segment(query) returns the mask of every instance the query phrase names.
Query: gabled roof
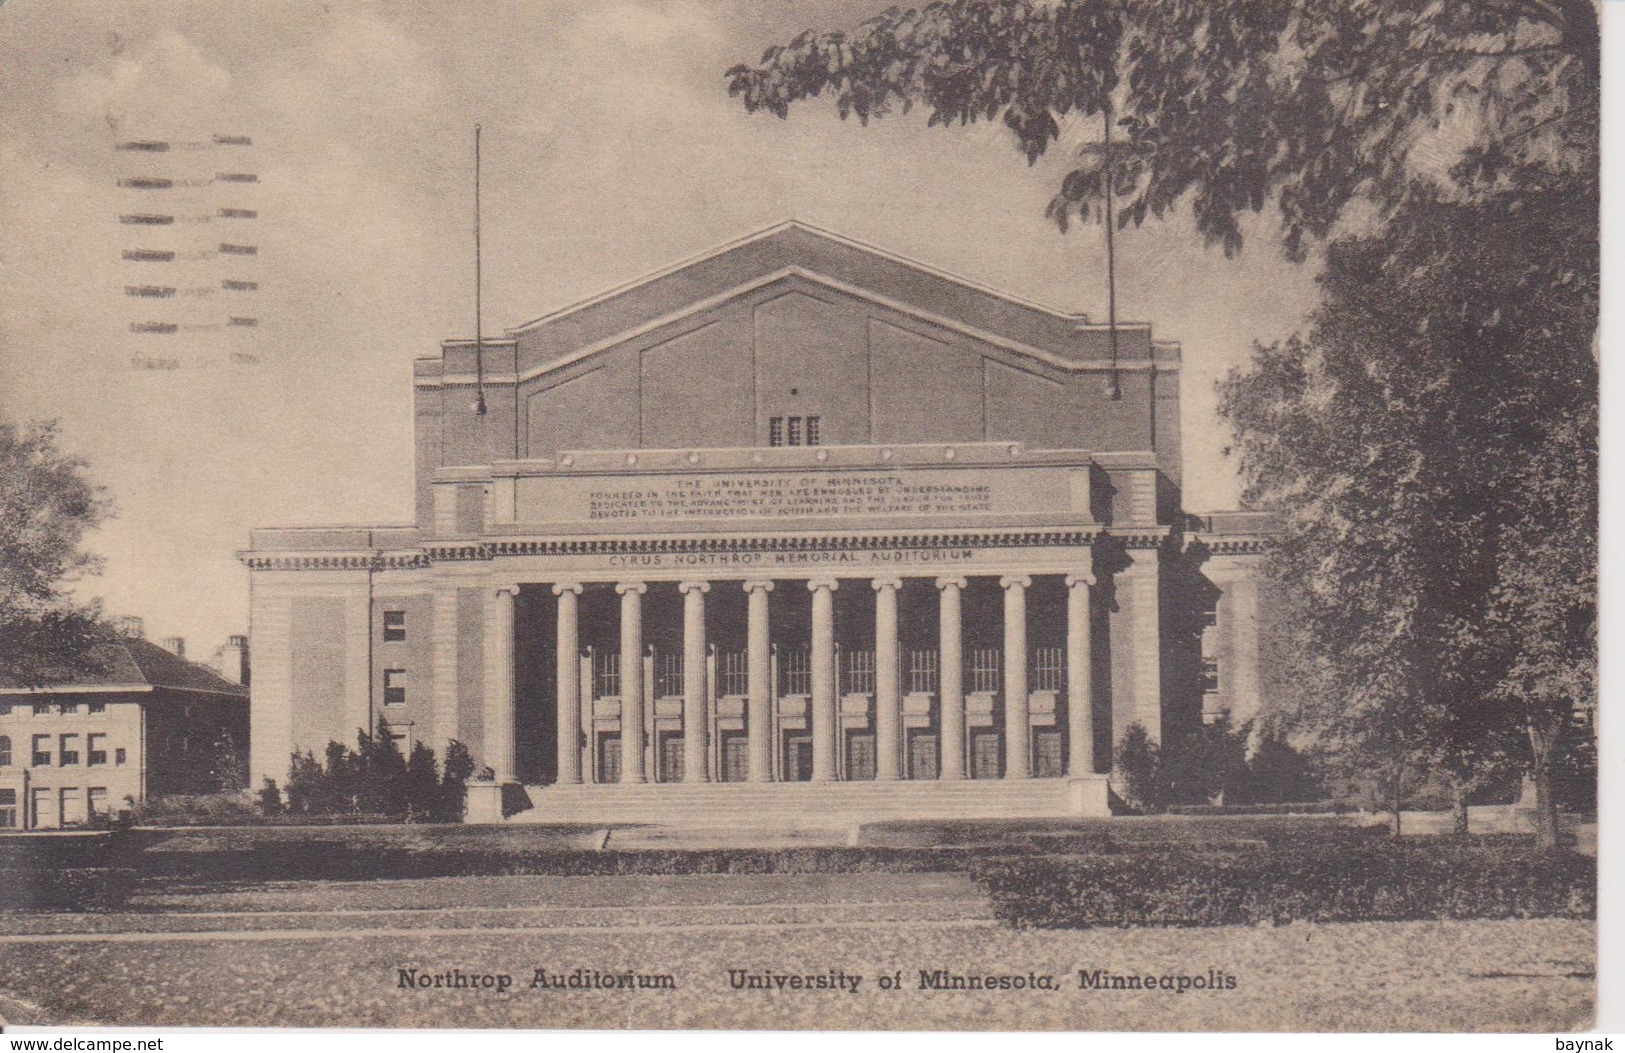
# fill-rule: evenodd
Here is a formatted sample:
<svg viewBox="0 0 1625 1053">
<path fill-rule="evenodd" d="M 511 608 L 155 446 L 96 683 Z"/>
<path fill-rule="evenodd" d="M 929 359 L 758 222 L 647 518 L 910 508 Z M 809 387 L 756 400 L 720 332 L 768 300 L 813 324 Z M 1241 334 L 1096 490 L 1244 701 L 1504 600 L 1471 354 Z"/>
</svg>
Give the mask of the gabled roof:
<svg viewBox="0 0 1625 1053">
<path fill-rule="evenodd" d="M 509 329 L 506 345 L 518 344 L 521 375 L 545 371 L 612 345 L 631 334 L 666 324 L 778 281 L 796 279 L 851 294 L 1069 368 L 1098 363 L 1108 347 L 1107 325 L 1091 323 L 1087 315 L 1061 311 L 795 220 L 775 225 Z M 1118 322 L 1122 358 L 1178 362 L 1177 345 L 1150 346 L 1148 323 Z M 446 341 L 446 346 L 463 346 L 464 341 Z"/>
<path fill-rule="evenodd" d="M 247 701 L 249 688 L 228 681 L 208 667 L 188 660 L 144 639 L 122 636 L 98 648 L 94 656 L 99 671 L 81 674 L 67 681 L 36 690 L 0 681 L 0 693 L 50 694 L 54 691 L 70 690 L 76 692 L 103 690 L 110 692 L 167 689 L 239 698 Z"/>
</svg>

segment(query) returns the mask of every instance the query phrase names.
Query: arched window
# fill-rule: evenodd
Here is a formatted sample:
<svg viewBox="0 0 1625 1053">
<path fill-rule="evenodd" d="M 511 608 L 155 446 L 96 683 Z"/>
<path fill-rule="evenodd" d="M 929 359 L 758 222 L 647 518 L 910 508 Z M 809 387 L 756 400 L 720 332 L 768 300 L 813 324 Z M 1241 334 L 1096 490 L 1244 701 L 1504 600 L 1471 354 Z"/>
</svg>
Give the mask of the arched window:
<svg viewBox="0 0 1625 1053">
<path fill-rule="evenodd" d="M 0 736 L 0 767 L 5 767 L 10 766 L 12 761 L 11 752 L 11 742 L 8 736 Z"/>
</svg>

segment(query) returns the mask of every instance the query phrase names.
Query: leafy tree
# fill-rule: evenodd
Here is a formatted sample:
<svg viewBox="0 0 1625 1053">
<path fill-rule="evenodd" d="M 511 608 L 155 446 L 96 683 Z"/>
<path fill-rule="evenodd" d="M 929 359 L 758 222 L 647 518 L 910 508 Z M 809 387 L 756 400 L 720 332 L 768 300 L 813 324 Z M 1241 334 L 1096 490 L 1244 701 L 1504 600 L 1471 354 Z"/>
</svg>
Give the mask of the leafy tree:
<svg viewBox="0 0 1625 1053">
<path fill-rule="evenodd" d="M 850 31 L 806 32 L 727 72 L 730 90 L 749 109 L 787 117 L 792 104 L 824 95 L 862 123 L 922 103 L 933 126 L 1000 119 L 1030 164 L 1063 138 L 1082 144 L 1077 165 L 1065 175 L 1048 212 L 1059 224 L 1099 206 L 1113 187 L 1123 194 L 1118 226 L 1160 217 L 1187 200 L 1202 237 L 1231 254 L 1242 248 L 1240 216 L 1275 203 L 1288 253 L 1300 257 L 1308 239 L 1328 236 L 1351 202 L 1366 202 L 1386 217 L 1413 199 L 1422 176 L 1469 191 L 1509 183 L 1596 187 L 1599 44 L 1597 11 L 1590 0 L 1389 0 L 1380 4 L 1342 0 L 1255 0 L 1239 7 L 1196 0 L 945 0 L 916 8 L 891 8 Z"/>
<path fill-rule="evenodd" d="M 1292 745 L 1279 730 L 1267 730 L 1259 736 L 1255 749 L 1247 762 L 1246 785 L 1243 795 L 1245 803 L 1274 804 L 1318 801 L 1325 791 L 1313 760 Z"/>
<path fill-rule="evenodd" d="M 1160 754 L 1161 782 L 1165 785 L 1170 803 L 1195 804 L 1220 803 L 1236 803 L 1245 784 L 1247 768 L 1247 741 L 1251 726 L 1234 729 L 1227 718 L 1186 731 L 1161 747 Z"/>
<path fill-rule="evenodd" d="M 438 766 L 433 749 L 420 741 L 414 744 L 406 763 L 405 775 L 407 812 L 409 819 L 434 819 L 442 810 Z"/>
<path fill-rule="evenodd" d="M 85 463 L 60 451 L 55 423 L 35 423 L 22 426 L 0 425 L 0 682 L 40 688 L 102 668 L 96 650 L 110 638 L 97 604 L 77 602 L 68 591 L 74 583 L 101 570 L 101 560 L 81 548 L 86 533 L 103 522 L 112 509 L 104 491 L 89 480 Z"/>
<path fill-rule="evenodd" d="M 1461 819 L 1471 789 L 1525 751 L 1507 733 L 1520 726 L 1527 732 L 1538 787 L 1548 778 L 1551 746 L 1569 711 L 1589 700 L 1594 676 L 1597 370 L 1594 356 L 1596 216 L 1562 191 L 1522 188 L 1465 204 L 1417 198 L 1378 234 L 1331 244 L 1322 281 L 1324 301 L 1308 337 L 1257 350 L 1251 367 L 1222 384 L 1220 410 L 1236 430 L 1247 501 L 1280 509 L 1284 525 L 1270 558 L 1314 662 L 1327 711 L 1316 714 L 1381 767 L 1396 817 L 1408 769 L 1438 766 L 1452 777 Z M 1550 794 L 1542 791 L 1542 812 L 1556 837 Z"/>
</svg>

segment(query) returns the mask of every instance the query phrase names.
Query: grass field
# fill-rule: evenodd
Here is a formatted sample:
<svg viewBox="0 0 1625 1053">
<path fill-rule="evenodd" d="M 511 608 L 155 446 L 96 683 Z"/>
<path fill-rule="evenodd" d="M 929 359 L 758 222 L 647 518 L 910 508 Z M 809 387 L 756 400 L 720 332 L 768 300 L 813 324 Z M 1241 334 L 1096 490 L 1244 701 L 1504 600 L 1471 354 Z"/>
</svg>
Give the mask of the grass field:
<svg viewBox="0 0 1625 1053">
<path fill-rule="evenodd" d="M 143 913 L 104 917 L 60 916 L 40 934 L 46 916 L 0 918 L 0 1000 L 17 1024 L 85 1022 L 155 1025 L 730 1028 L 1478 1030 L 1574 1030 L 1590 1019 L 1594 983 L 1593 924 L 1561 920 L 1367 923 L 1244 928 L 1018 931 L 997 928 L 967 896 L 968 880 L 944 875 L 849 875 L 813 877 L 703 875 L 690 877 L 446 879 L 378 883 L 310 883 L 148 900 Z M 1076 971 L 1179 976 L 1221 972 L 1236 979 L 1231 991 L 1080 990 Z M 671 976 L 675 990 L 532 990 L 534 969 L 565 975 L 576 969 Z M 732 990 L 728 971 L 862 975 L 856 992 Z M 939 969 L 963 975 L 1051 975 L 1057 990 L 920 990 L 919 972 Z M 511 990 L 404 990 L 398 985 L 402 968 L 510 975 Z M 915 920 L 888 919 L 887 901 L 940 904 Z M 499 917 L 482 904 L 535 904 Z M 902 975 L 901 990 L 881 990 L 880 975 Z M 798 921 L 781 915 L 792 902 L 803 910 Z"/>
</svg>

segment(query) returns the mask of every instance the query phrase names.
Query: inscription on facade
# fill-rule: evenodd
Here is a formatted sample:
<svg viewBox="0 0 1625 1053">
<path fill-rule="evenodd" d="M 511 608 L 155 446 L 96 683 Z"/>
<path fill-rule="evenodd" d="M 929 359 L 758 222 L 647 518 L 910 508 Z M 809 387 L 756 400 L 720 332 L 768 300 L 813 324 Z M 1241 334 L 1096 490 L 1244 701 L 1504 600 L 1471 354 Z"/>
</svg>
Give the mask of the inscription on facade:
<svg viewBox="0 0 1625 1053">
<path fill-rule="evenodd" d="M 1087 511 L 1087 476 L 1049 467 L 946 468 L 812 472 L 724 472 L 682 474 L 592 475 L 519 479 L 514 513 L 518 522 L 572 521 L 610 525 L 660 521 L 774 520 L 840 518 L 871 520 L 892 517 L 952 516 Z"/>
<path fill-rule="evenodd" d="M 588 492 L 589 520 L 716 517 L 801 517 L 831 515 L 896 515 L 992 512 L 992 487 L 984 483 L 910 482 L 899 476 L 864 474 L 694 477 L 644 482 L 640 485 L 596 489 Z"/>
</svg>

